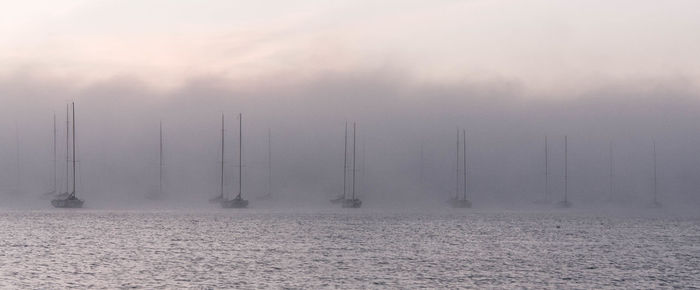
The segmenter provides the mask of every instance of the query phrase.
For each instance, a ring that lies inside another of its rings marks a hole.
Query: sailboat
[[[347,197],[343,200],[342,207],[345,208],[360,208],[362,204],[362,201],[356,197],[355,193],[356,175],[356,125],[357,124],[353,123],[353,151],[352,174],[352,198],[348,199]]]
[[[148,199],[155,200],[163,198],[163,166],[164,168],[163,159],[163,136],[162,121],[159,124],[159,186],[157,192],[152,192],[146,196]]]
[[[272,155],[271,151],[271,131],[272,130],[268,129],[268,150],[267,167],[268,171],[267,180],[267,193],[263,196],[262,196],[258,199],[271,199],[272,197],[272,166],[271,159]]]
[[[209,199],[210,204],[211,203],[219,203],[224,200],[224,144],[224,116],[222,113],[221,120],[221,149],[220,172],[220,190],[219,195],[216,196]]]
[[[462,199],[458,195],[458,190],[455,198],[450,202],[454,208],[471,208],[472,204],[470,200],[467,197],[467,161],[466,138],[466,130],[462,130],[463,136],[463,161],[463,190]],[[457,154],[458,161],[457,164],[457,189],[459,184],[459,129],[458,131]]]
[[[84,201],[76,197],[76,156],[75,145],[76,135],[75,114],[75,110],[74,103],[72,103],[72,119],[73,123],[72,132],[72,182],[72,191],[65,197],[58,197],[52,200],[51,203],[54,207],[59,208],[80,208],[84,205]]]
[[[345,124],[344,147],[343,175],[343,191],[342,195],[330,200],[331,203],[336,204],[342,203],[345,199],[347,188],[346,184],[347,178],[347,121]]]
[[[242,133],[242,114],[239,114],[239,191],[236,197],[232,199],[225,199],[221,201],[221,206],[224,208],[245,208],[249,205],[249,201],[242,198],[242,186],[243,182],[242,175],[243,170],[242,169],[242,148],[243,144],[242,139],[243,134]],[[223,146],[222,148],[222,157],[223,155]],[[222,187],[223,189],[223,182]]]
[[[565,136],[564,141],[565,148],[564,153],[565,153],[564,176],[564,194],[563,198],[565,198],[557,204],[559,207],[568,208],[572,206],[572,204],[568,199],[568,140],[567,136]]]
[[[658,201],[657,194],[658,196],[657,187],[657,162],[655,145],[655,141],[653,140],[652,139],[653,159],[653,198],[650,204],[649,205],[650,208],[661,208],[662,204]]]

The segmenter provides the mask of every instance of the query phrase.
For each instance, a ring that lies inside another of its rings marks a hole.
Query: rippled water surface
[[[634,218],[610,217],[568,212],[511,212],[450,210],[430,213],[358,210],[276,211],[271,210],[153,211],[83,210],[0,211],[0,288],[126,288],[269,288],[292,287],[315,288],[445,288],[449,287],[496,288],[528,287],[539,288],[603,288],[700,287],[700,220],[691,218],[638,217]]]

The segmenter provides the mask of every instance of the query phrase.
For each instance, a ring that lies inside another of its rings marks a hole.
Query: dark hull
[[[233,199],[231,200],[224,200],[220,203],[223,209],[224,208],[246,208],[248,205],[248,200],[242,199]]]
[[[55,199],[51,201],[51,204],[56,208],[82,208],[84,203],[84,201],[76,198],[68,198],[66,199]]]
[[[362,201],[358,199],[344,199],[342,202],[342,207],[345,208],[360,208],[362,204]]]

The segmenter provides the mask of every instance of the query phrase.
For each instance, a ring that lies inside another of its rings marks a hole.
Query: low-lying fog
[[[6,208],[14,200],[49,205],[38,198],[53,188],[53,120],[55,112],[57,125],[57,171],[59,188],[65,188],[66,104],[75,101],[77,130],[78,194],[90,204],[141,204],[149,192],[158,191],[159,121],[164,125],[164,189],[170,202],[205,201],[219,192],[221,113],[226,116],[225,193],[238,192],[238,113],[243,113],[243,194],[255,207],[256,198],[267,193],[268,128],[272,137],[272,190],[278,203],[323,205],[342,192],[344,123],[357,123],[357,192],[369,207],[404,205],[441,204],[455,192],[457,128],[467,130],[468,189],[476,207],[483,205],[525,206],[544,196],[544,139],[548,137],[551,199],[560,200],[563,191],[564,135],[568,136],[569,196],[575,205],[595,206],[610,198],[610,143],[613,149],[613,200],[619,204],[644,205],[653,196],[653,165],[652,140],[656,140],[658,197],[666,205],[685,205],[691,208],[700,203],[700,100],[697,89],[681,80],[632,80],[591,86],[559,96],[538,96],[512,80],[442,84],[421,82],[394,72],[370,71],[327,75],[290,82],[273,77],[247,82],[233,82],[210,77],[194,79],[179,88],[165,91],[153,89],[138,79],[120,78],[84,86],[72,86],[70,81],[20,74],[0,80],[0,188]],[[350,140],[348,160],[352,161],[352,134]]]

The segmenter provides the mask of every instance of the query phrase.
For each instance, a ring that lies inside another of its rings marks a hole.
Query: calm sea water
[[[34,211],[0,210],[0,288],[338,288],[508,288],[521,287],[544,288],[615,288],[700,287],[700,219],[690,218],[638,217],[612,217],[563,211],[536,212],[463,211],[450,209],[442,212],[422,213],[418,211],[346,210],[285,211],[265,210],[158,211],[134,210],[115,211],[101,210],[47,210]]]

